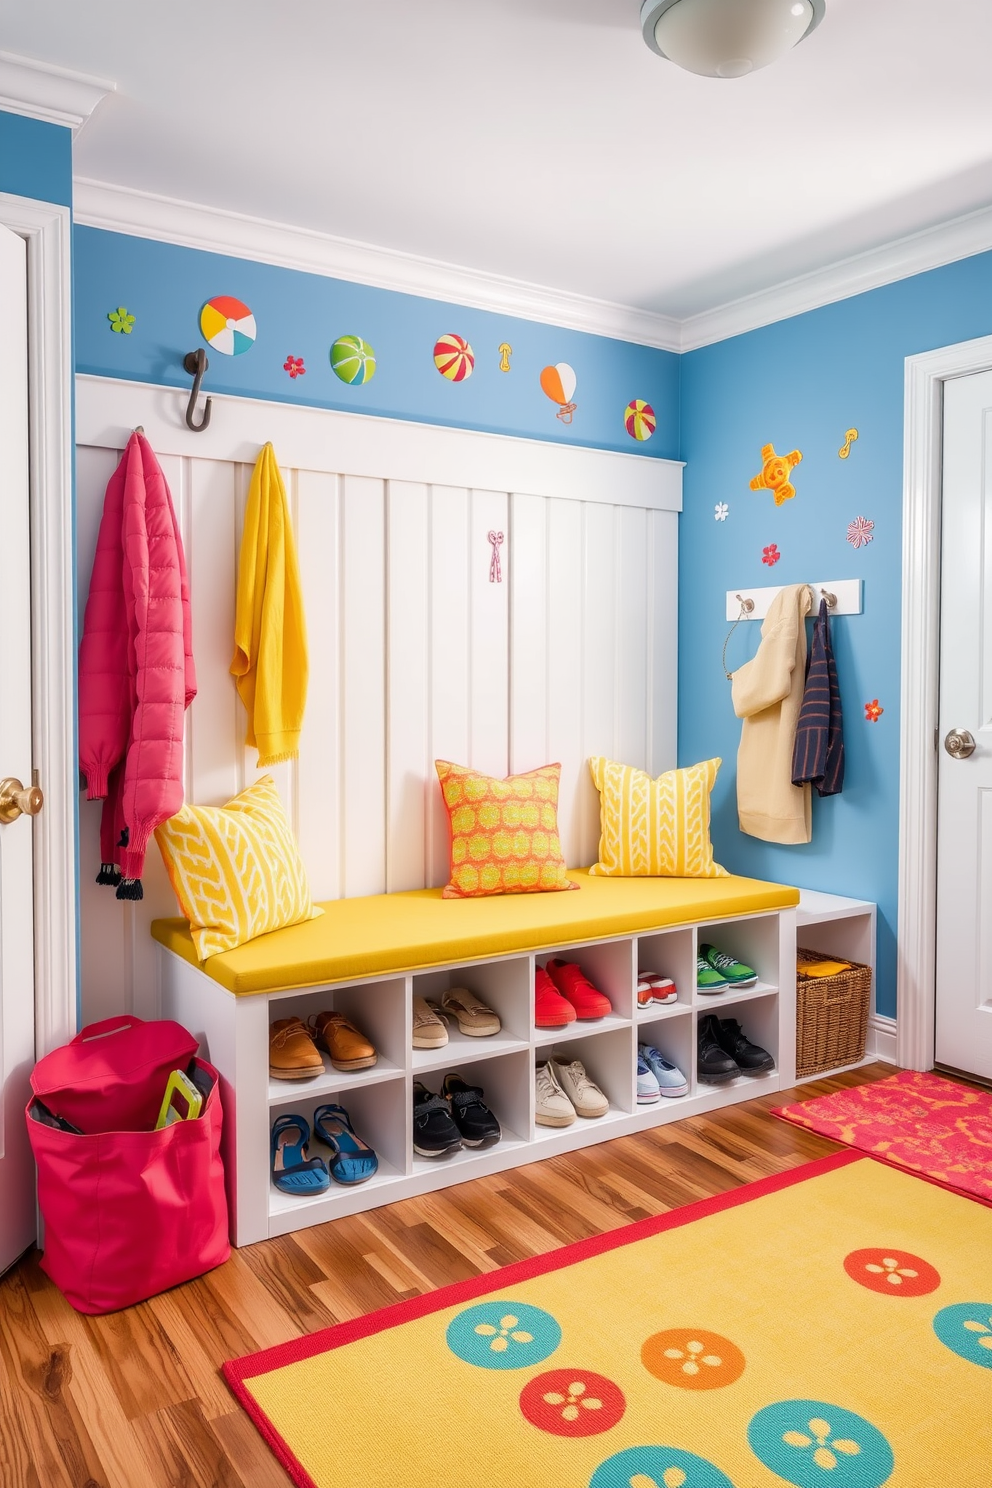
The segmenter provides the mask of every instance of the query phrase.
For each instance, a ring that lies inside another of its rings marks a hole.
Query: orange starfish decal
[[[781,506],[786,500],[796,496],[795,488],[788,478],[792,470],[802,459],[802,454],[797,449],[786,455],[777,455],[772,444],[767,444],[760,450],[763,463],[761,472],[750,481],[750,490],[768,489],[773,492],[775,504]]]

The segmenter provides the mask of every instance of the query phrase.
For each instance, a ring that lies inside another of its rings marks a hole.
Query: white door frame
[[[39,1056],[71,1037],[76,1025],[77,988],[76,783],[74,560],[70,244],[71,220],[68,208],[0,192],[0,222],[26,239],[28,277],[30,518],[31,562],[33,760],[45,793],[45,807],[34,822],[36,1049]]]
[[[992,370],[992,335],[906,358],[905,371],[900,792],[896,1063],[912,1070],[929,1070],[934,1063],[935,1031],[937,877],[936,872],[940,590],[940,539],[943,385],[947,379]]]

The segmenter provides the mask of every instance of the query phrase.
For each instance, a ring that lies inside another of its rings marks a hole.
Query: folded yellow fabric
[[[247,744],[258,749],[258,766],[266,766],[297,756],[306,700],[308,669],[306,629],[295,543],[285,490],[272,444],[267,442],[258,456],[249,489],[239,563],[235,624],[235,653],[230,668],[248,715]]]
[[[797,959],[797,972],[803,976],[815,978],[821,978],[836,975],[851,968],[851,963],[841,961],[821,959],[808,961],[800,955]]]
[[[723,877],[727,871],[714,861],[710,835],[710,795],[721,761],[718,757],[686,768],[668,771],[653,780],[646,772],[599,756],[589,760],[593,780],[600,793],[601,836],[598,862],[589,869],[591,874],[624,877],[644,876]]]
[[[185,806],[154,833],[182,912],[188,921],[199,960],[237,947],[265,933],[313,919],[324,912],[313,906],[307,876],[273,779],[266,775],[222,807]]]

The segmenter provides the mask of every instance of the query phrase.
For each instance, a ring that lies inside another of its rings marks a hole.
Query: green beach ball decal
[[[330,350],[330,359],[332,370],[339,379],[349,385],[358,385],[369,382],[376,371],[376,362],[374,350],[365,340],[356,335],[343,335],[334,342]]]

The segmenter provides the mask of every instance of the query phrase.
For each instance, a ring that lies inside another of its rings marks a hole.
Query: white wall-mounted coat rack
[[[829,606],[829,616],[863,614],[863,579],[850,579],[833,581],[829,580],[819,581],[810,584],[814,599],[813,614],[818,608],[823,593],[834,595],[837,604]],[[740,619],[761,620],[765,618],[772,600],[786,585],[768,587],[746,588],[726,592],[726,617],[729,622]],[[753,608],[741,615],[743,600],[753,600]]]

